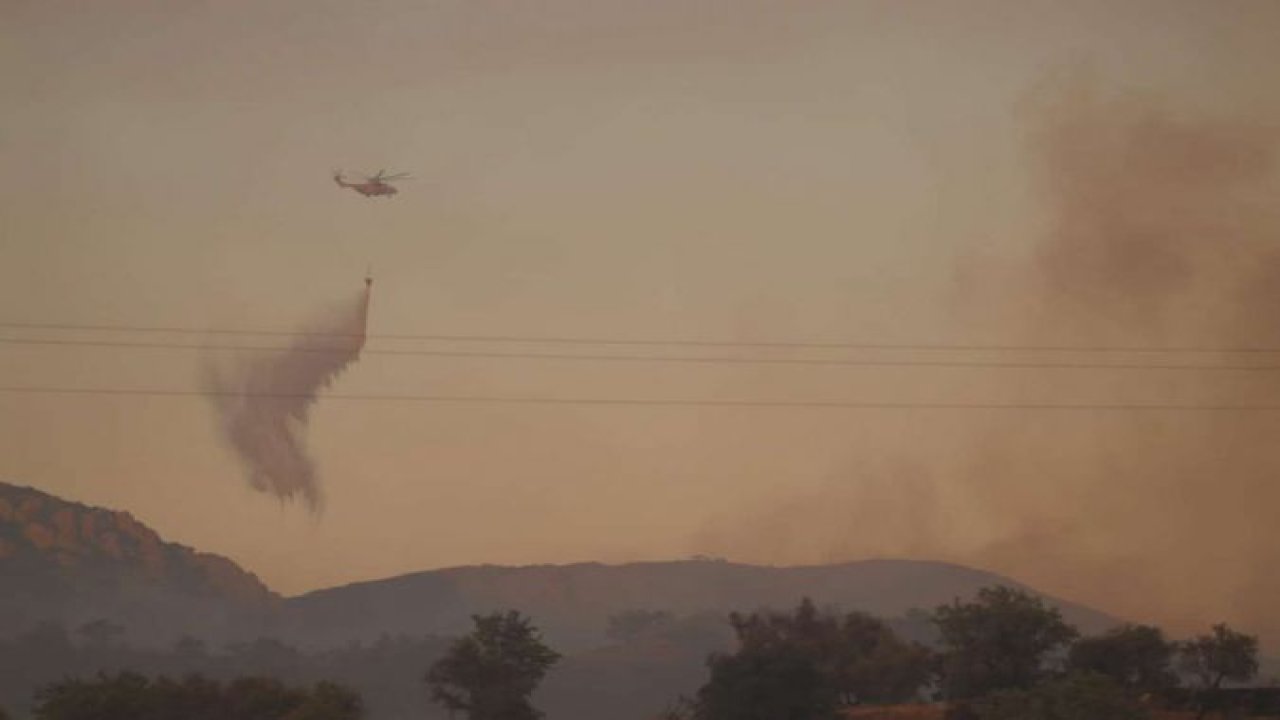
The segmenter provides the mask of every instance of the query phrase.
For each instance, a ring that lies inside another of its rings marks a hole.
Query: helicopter
[[[336,170],[332,176],[339,187],[352,189],[366,197],[381,196],[389,198],[399,192],[390,182],[410,179],[410,175],[406,173],[387,175],[385,169],[372,176],[365,176],[365,182],[346,182],[342,170]]]

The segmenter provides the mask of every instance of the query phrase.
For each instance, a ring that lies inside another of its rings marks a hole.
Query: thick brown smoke
[[[791,562],[899,555],[967,562],[1011,575],[1032,585],[1134,619],[1160,623],[1175,633],[1201,631],[1211,622],[1225,620],[1280,647],[1280,521],[1280,412],[1198,409],[1143,411],[1115,410],[974,413],[953,424],[930,417],[898,453],[919,463],[912,470],[878,468],[872,457],[808,497],[795,498],[746,521],[751,538],[717,524],[698,539],[700,550]],[[1280,194],[1277,127],[1239,119],[1208,118],[1149,97],[1104,92],[1096,81],[1070,78],[1044,83],[1021,110],[1031,179],[1040,191],[1045,223],[1031,265],[1005,277],[992,270],[981,300],[969,293],[971,313],[1010,318],[1012,344],[1043,346],[1180,348],[1162,352],[1026,353],[1027,359],[1068,360],[1154,366],[1175,364],[1280,365],[1280,353],[1226,352],[1222,349],[1280,348]],[[997,402],[1219,406],[1280,403],[1280,370],[1174,370],[1148,369],[1044,371],[1032,376],[995,373],[980,386]]]
[[[1039,248],[1036,290],[1041,306],[1025,335],[1032,341],[1076,337],[1099,344],[1211,349],[1280,348],[1280,216],[1277,212],[1277,128],[1247,119],[1203,117],[1150,98],[1105,95],[1094,82],[1077,78],[1045,85],[1029,111],[1029,151],[1051,214],[1050,230]],[[1223,618],[1280,643],[1280,623],[1273,606],[1280,594],[1280,531],[1271,510],[1280,499],[1280,416],[1273,411],[1199,411],[1090,419],[1090,425],[1051,438],[1041,457],[1064,457],[1066,466],[1047,470],[1067,492],[1043,500],[1024,526],[985,553],[990,562],[1017,568],[1032,579],[1062,574],[1078,578],[1065,584],[1135,617],[1153,617],[1184,629]],[[1275,370],[1152,371],[1098,378],[1109,399],[1206,406],[1280,403],[1280,384]],[[1152,364],[1199,363],[1276,365],[1280,354],[1249,352],[1131,354]],[[1014,462],[998,440],[990,439],[981,465],[993,478],[1033,478],[1036,457]],[[1062,556],[1060,567],[1045,567],[1045,559]]]
[[[321,510],[323,498],[315,463],[307,451],[305,433],[309,412],[320,390],[332,383],[345,369],[358,360],[365,341],[370,289],[368,283],[360,296],[311,323],[287,348],[237,363],[209,363],[205,381],[227,440],[240,459],[252,488],[285,500],[302,499],[313,512]]]

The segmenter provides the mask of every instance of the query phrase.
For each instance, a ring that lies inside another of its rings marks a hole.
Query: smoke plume
[[[700,552],[752,554],[756,560],[791,562],[894,555],[965,562],[1002,572],[1045,590],[1137,620],[1160,623],[1175,633],[1203,631],[1210,622],[1225,621],[1279,646],[1280,528],[1274,512],[1280,501],[1280,412],[1192,409],[1152,411],[997,412],[965,415],[963,426],[932,417],[921,420],[922,431],[891,451],[919,465],[909,472],[880,469],[869,457],[814,492],[777,503],[753,517],[715,524],[696,539]],[[1038,190],[1042,228],[1030,262],[1012,272],[988,268],[983,296],[966,291],[967,311],[985,319],[1003,316],[1011,345],[1167,348],[1163,351],[1028,354],[1030,359],[1113,362],[1139,366],[1125,370],[1047,370],[1020,376],[995,372],[981,385],[998,402],[1197,406],[1280,405],[1280,370],[1171,370],[1154,367],[1173,364],[1277,365],[1280,345],[1280,214],[1276,127],[1240,118],[1208,117],[1152,97],[1106,92],[1096,80],[1068,76],[1043,83],[1020,110],[1030,179]],[[946,442],[926,432],[950,432]]]
[[[307,450],[305,433],[310,409],[320,390],[331,384],[345,369],[357,361],[364,345],[371,286],[368,282],[359,296],[319,317],[305,328],[287,348],[236,362],[210,362],[205,370],[206,388],[212,398],[226,441],[239,457],[250,486],[259,491],[269,493],[282,500],[302,499],[312,512],[318,512],[324,503],[315,463]]]
[[[1040,243],[1032,288],[1040,307],[1023,332],[1031,343],[1067,333],[1103,345],[1135,345],[1222,350],[1280,348],[1280,216],[1277,212],[1277,127],[1241,118],[1208,117],[1149,97],[1107,95],[1094,80],[1075,77],[1048,83],[1037,93],[1029,113],[1029,155],[1049,212],[1049,231]],[[1079,579],[1059,584],[1137,617],[1151,617],[1185,631],[1224,619],[1280,643],[1280,624],[1271,605],[1280,594],[1280,529],[1269,511],[1280,499],[1280,420],[1274,412],[1188,411],[1092,420],[1048,438],[1040,446],[1041,459],[1069,450],[1067,466],[1039,471],[1061,490],[1033,504],[1002,508],[1024,522],[982,554],[991,563],[1018,568],[1031,579],[1048,576],[1045,558],[1061,558],[1055,572]],[[1274,370],[1151,371],[1096,377],[1109,399],[1219,407],[1280,403],[1280,383]],[[985,441],[976,482],[1007,485],[1034,477],[1036,466],[992,436]],[[1275,365],[1277,354],[1250,352],[1181,352],[1132,356],[1153,364]],[[998,490],[987,494],[996,505],[1011,496]]]

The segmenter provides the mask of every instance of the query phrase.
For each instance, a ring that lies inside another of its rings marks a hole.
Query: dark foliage
[[[980,589],[976,601],[968,603],[953,602],[935,610],[934,621],[939,628],[941,645],[940,665],[944,691],[951,700],[979,697],[1000,690],[1030,688],[1045,677],[1047,659],[1079,635],[1076,630],[1064,622],[1058,610],[1048,607],[1041,599],[1021,590],[999,586]]]
[[[132,671],[147,676],[196,674],[226,683],[240,676],[273,676],[297,686],[332,680],[361,693],[369,720],[446,719],[446,709],[431,702],[422,674],[446,653],[452,640],[438,637],[383,636],[372,641],[324,649],[304,649],[267,638],[228,646],[192,637],[178,637],[166,647],[137,647],[125,639],[102,646],[92,644],[80,632],[69,632],[56,625],[46,625],[0,641],[0,703],[14,718],[29,718],[35,690],[67,677],[94,677],[100,672]],[[707,654],[731,647],[734,634],[721,613],[704,613],[653,624],[623,645],[582,652],[561,661],[533,695],[533,703],[555,718],[595,718],[604,713],[618,720],[648,720],[677,696],[694,694],[704,679]]]
[[[929,677],[929,653],[923,646],[902,641],[887,624],[865,613],[834,614],[821,612],[806,598],[793,613],[758,613],[747,616],[734,614],[729,618],[740,645],[735,653],[714,655],[709,662],[711,678],[699,693],[700,714],[708,720],[754,717],[829,717],[840,706],[902,702],[913,697]]]
[[[432,699],[452,712],[462,711],[472,720],[537,720],[543,714],[530,703],[530,697],[550,668],[560,659],[560,655],[546,646],[530,621],[513,610],[504,614],[496,613],[485,616],[473,616],[475,627],[471,634],[456,641],[445,655],[431,667],[426,677]]]
[[[1213,625],[1211,633],[1198,636],[1178,646],[1180,669],[1196,679],[1201,698],[1198,718],[1202,718],[1208,711],[1213,697],[1225,681],[1246,682],[1255,678],[1259,668],[1257,638],[1234,631],[1225,624]]]
[[[1177,676],[1171,671],[1171,666],[1175,645],[1167,641],[1159,628],[1141,625],[1126,625],[1111,630],[1102,635],[1080,639],[1074,644],[1069,653],[1067,664],[1068,670],[1076,672],[1090,672],[1107,676],[1128,690],[1141,693],[1161,693],[1177,685]]]
[[[1181,669],[1197,679],[1201,687],[1217,689],[1224,681],[1245,682],[1251,680],[1258,673],[1258,641],[1256,637],[1236,632],[1223,623],[1213,626],[1211,633],[1199,636],[1180,645],[1178,649]]]
[[[973,706],[978,720],[1143,720],[1149,716],[1148,710],[1126,689],[1109,677],[1093,673],[1078,673],[1047,681],[1029,689],[1001,690],[974,702]]]
[[[1170,710],[1193,711],[1202,710],[1206,713],[1218,713],[1228,717],[1280,717],[1280,687],[1245,687],[1241,688],[1223,688],[1208,691],[1195,688],[1178,688],[1165,692],[1161,703]]]
[[[18,718],[29,716],[35,691],[69,677],[96,677],[99,673],[118,674],[126,671],[145,676],[202,676],[210,682],[228,683],[242,676],[275,677],[288,684],[310,686],[331,679],[367,698],[366,713],[371,718],[420,717],[430,706],[421,682],[422,671],[443,654],[448,642],[438,638],[383,637],[375,642],[322,651],[306,652],[269,638],[210,651],[200,639],[181,637],[170,649],[138,648],[122,642],[94,643],[80,632],[81,642],[73,643],[69,634],[57,625],[44,625],[16,637],[0,640],[0,705],[9,708]]]
[[[278,680],[267,678],[240,678],[226,685],[195,675],[177,681],[164,676],[153,680],[139,674],[126,672],[113,675],[102,674],[93,680],[67,679],[39,690],[34,714],[37,720],[243,720],[357,720],[363,716],[360,698],[354,692],[331,683],[320,683],[311,688],[289,687]]]
[[[698,694],[698,717],[704,720],[827,720],[836,717],[838,694],[817,664],[813,656],[800,647],[792,645],[766,649],[744,649],[735,654],[714,656],[709,662],[711,678]]]

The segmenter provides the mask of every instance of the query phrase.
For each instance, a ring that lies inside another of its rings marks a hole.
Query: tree
[[[452,712],[461,710],[472,720],[537,720],[543,714],[530,704],[529,698],[550,668],[559,660],[560,655],[546,646],[531,621],[514,610],[505,614],[495,613],[485,616],[473,615],[474,629],[471,634],[456,641],[441,659],[431,667],[425,679],[430,689],[432,698]]]
[[[157,678],[152,683],[148,693],[152,696],[151,705],[156,710],[157,719],[178,718],[185,720],[225,720],[230,717],[238,717],[226,712],[227,699],[222,686],[219,682],[199,675],[189,675],[180,681],[172,680],[166,677]]]
[[[1076,629],[1064,622],[1058,610],[1046,606],[1042,600],[1024,591],[1002,586],[981,588],[975,602],[962,603],[958,600],[936,608],[933,619],[939,630],[942,649],[941,667],[944,690],[952,700],[978,697],[997,690],[1029,688],[1044,677],[1046,658],[1079,635]]]
[[[1175,645],[1167,641],[1159,628],[1142,625],[1125,625],[1113,629],[1102,635],[1081,639],[1072,646],[1068,656],[1067,666],[1070,671],[1097,673],[1108,677],[1130,691],[1139,692],[1160,692],[1177,685],[1177,677],[1170,669]]]
[[[240,678],[226,685],[194,675],[178,681],[165,677],[150,679],[137,674],[125,672],[115,675],[102,674],[93,680],[69,679],[46,687],[37,693],[35,716],[38,720],[137,720],[181,718],[187,720],[357,720],[362,716],[361,699],[355,692],[324,681],[310,690],[290,687],[272,678],[250,677]]]
[[[1236,632],[1224,624],[1213,625],[1212,633],[1198,636],[1180,645],[1178,650],[1181,669],[1197,679],[1201,698],[1197,719],[1203,718],[1208,709],[1210,697],[1219,689],[1224,681],[1246,682],[1254,678],[1258,671],[1258,641],[1256,637]]]
[[[903,641],[884,621],[864,613],[854,612],[844,616],[839,625],[835,651],[834,681],[844,704],[887,704],[904,702],[914,697],[930,676],[931,653],[921,644]]]
[[[1125,688],[1111,678],[1095,673],[1073,673],[1061,678],[1048,681],[1029,689],[1003,690],[995,692],[973,703],[973,715],[980,720],[1141,720],[1148,717],[1148,712]]]
[[[902,702],[912,697],[928,678],[930,657],[927,649],[919,644],[903,642],[885,622],[866,613],[852,612],[843,616],[820,612],[807,597],[792,614],[774,613],[756,614],[746,617],[734,614],[730,619],[744,651],[757,651],[789,645],[806,654],[836,691],[840,704],[849,705]]]
[[[113,720],[117,718],[140,718],[150,716],[152,700],[149,679],[135,673],[124,672],[113,676],[101,675],[94,681],[70,679],[48,686],[37,692],[34,716],[39,720]]]
[[[710,720],[779,717],[819,718],[830,716],[842,705],[901,702],[913,696],[929,675],[929,652],[921,646],[901,641],[885,622],[864,613],[855,612],[844,615],[819,611],[811,600],[805,598],[793,613],[732,614],[729,619],[739,641],[736,653],[716,655],[708,662],[712,677],[699,694],[702,715]]]
[[[250,676],[235,679],[227,685],[223,694],[223,703],[228,717],[258,720],[277,720],[304,703],[306,699],[305,691],[289,687],[278,679],[272,677]]]
[[[699,691],[697,701],[697,717],[701,720],[830,720],[835,718],[839,699],[835,688],[819,667],[814,656],[796,645],[781,645],[772,647],[743,648],[733,654],[716,654],[709,660],[710,680]]]
[[[804,598],[793,613],[765,612],[747,616],[731,612],[729,620],[738,640],[740,653],[762,653],[784,648],[795,650],[807,656],[828,677],[834,676],[836,668],[836,659],[839,629],[838,621],[833,615],[820,613],[810,598]]]
[[[321,682],[316,684],[305,700],[290,712],[283,716],[282,720],[357,720],[363,716],[363,703],[361,697],[353,691],[330,682]]]

